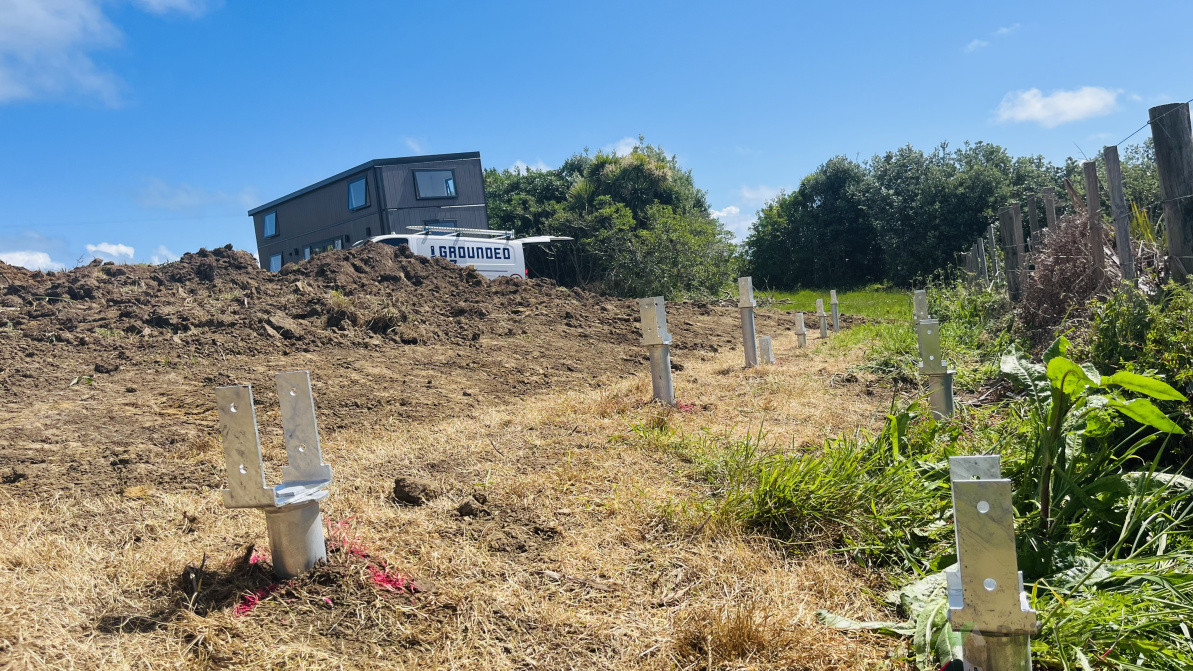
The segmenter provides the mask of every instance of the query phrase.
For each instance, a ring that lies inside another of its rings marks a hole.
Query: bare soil
[[[179,466],[166,457],[210,439],[214,416],[213,387],[251,382],[258,396],[269,393],[276,371],[311,369],[321,426],[333,430],[369,424],[382,415],[418,423],[506,402],[510,398],[547,389],[594,385],[641,372],[644,360],[635,303],[562,288],[546,280],[488,280],[469,269],[379,244],[358,250],[330,252],[276,274],[261,270],[252,255],[227,248],[185,254],[180,261],[155,267],[94,263],[67,272],[40,273],[0,264],[0,414],[0,483],[15,495],[54,490],[100,493],[139,485],[208,488],[220,486],[220,473]],[[733,333],[723,326],[735,309],[704,304],[671,305],[668,325],[674,334],[673,359],[678,368],[694,352],[714,352],[733,343]],[[262,428],[272,424],[266,408]]]
[[[632,437],[634,426],[662,424],[680,435],[740,435],[764,424],[779,449],[816,445],[823,437],[878,422],[890,398],[847,369],[853,359],[794,347],[791,314],[759,310],[758,331],[775,335],[780,365],[747,371],[741,365],[737,308],[729,303],[679,303],[667,306],[680,409],[661,410],[650,404],[647,359],[639,338],[637,302],[607,298],[542,281],[487,280],[469,269],[386,246],[326,253],[276,274],[260,270],[250,254],[225,248],[195,253],[162,267],[94,263],[63,273],[41,273],[0,265],[0,668],[189,666],[201,668],[765,668],[866,669],[892,665],[890,640],[828,630],[811,617],[819,607],[862,619],[890,617],[871,597],[883,580],[829,555],[785,556],[765,540],[705,527],[697,503],[711,491],[681,456]],[[332,551],[329,564],[296,582],[275,586],[250,546],[265,549],[263,521],[257,511],[227,511],[218,503],[224,465],[215,424],[214,386],[253,383],[269,482],[276,482],[284,454],[272,375],[294,369],[310,370],[326,460],[336,469],[336,484],[323,509]],[[262,595],[260,608],[240,614],[250,594]]]

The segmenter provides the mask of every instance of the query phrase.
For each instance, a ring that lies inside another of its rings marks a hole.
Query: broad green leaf
[[[1090,363],[1084,363],[1080,365],[1082,369],[1094,384],[1094,386],[1100,387],[1104,386],[1105,383],[1102,377],[1094,365]]]
[[[1084,434],[1088,437],[1103,437],[1111,434],[1117,427],[1117,423],[1113,414],[1099,408],[1091,411],[1087,413]]]
[[[1099,387],[1098,382],[1094,381],[1083,368],[1068,358],[1061,356],[1056,356],[1047,363],[1047,375],[1053,386],[1072,398],[1076,396],[1087,387]]]
[[[1130,391],[1141,393],[1160,400],[1169,400],[1184,401],[1188,400],[1185,396],[1166,383],[1158,379],[1128,371],[1118,371],[1102,381],[1106,384],[1114,384]]]
[[[1122,401],[1115,399],[1111,399],[1108,405],[1128,417],[1140,423],[1164,432],[1183,435],[1185,431],[1171,420],[1150,401],[1146,399],[1134,399],[1130,401]]]
[[[1042,358],[1045,365],[1054,358],[1058,356],[1063,356],[1068,350],[1070,343],[1064,336],[1059,336],[1045,351]]]
[[[1003,355],[1000,360],[1000,369],[1003,375],[1011,380],[1022,388],[1032,393],[1038,403],[1046,403],[1050,397],[1049,384],[1044,365],[1034,363],[1016,348],[1012,347],[1008,353]]]

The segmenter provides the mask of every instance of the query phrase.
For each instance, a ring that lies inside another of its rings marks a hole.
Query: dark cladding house
[[[477,229],[488,229],[482,170],[479,152],[459,153],[373,160],[250,210],[256,233],[259,260],[263,268],[276,271],[286,264],[299,261],[323,251],[347,248],[359,240],[376,235],[407,232],[408,227],[427,225]]]

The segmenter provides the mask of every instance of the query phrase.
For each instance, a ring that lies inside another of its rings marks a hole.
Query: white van
[[[525,265],[523,244],[541,244],[573,240],[569,237],[541,236],[513,238],[513,232],[482,229],[458,229],[449,227],[420,226],[410,227],[411,233],[374,236],[355,243],[354,248],[369,242],[385,244],[394,246],[407,245],[414,254],[430,257],[439,257],[461,266],[473,266],[478,273],[489,279],[501,277],[525,278],[529,272]]]

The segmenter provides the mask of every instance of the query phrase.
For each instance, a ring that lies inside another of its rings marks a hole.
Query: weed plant
[[[1173,283],[1166,286],[1154,296],[1149,296],[1134,286],[1124,283],[1107,298],[1092,303],[1093,324],[1089,347],[1090,361],[1102,372],[1121,369],[1160,377],[1187,395],[1193,394],[1193,333],[1188,326],[1193,314],[1193,291],[1184,286]],[[1159,404],[1187,433],[1193,433],[1193,408],[1188,403],[1167,401]],[[1193,457],[1193,439],[1186,436],[1170,447],[1170,466]]]

